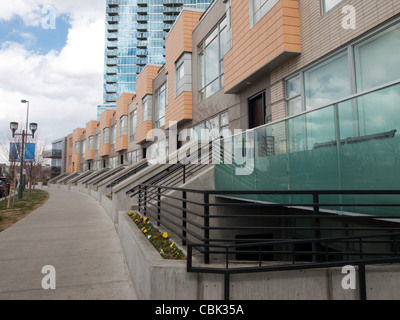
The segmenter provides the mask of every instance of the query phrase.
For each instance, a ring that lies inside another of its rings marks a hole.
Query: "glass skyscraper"
[[[117,99],[124,92],[132,93],[136,91],[136,78],[147,64],[165,64],[165,38],[183,7],[206,10],[213,0],[107,0],[106,17],[106,37],[104,87],[103,108],[107,106],[114,107]]]

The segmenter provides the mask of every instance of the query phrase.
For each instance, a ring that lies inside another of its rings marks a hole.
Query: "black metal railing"
[[[133,168],[126,173],[120,176],[115,179],[105,187],[107,188],[111,188],[111,192],[112,190],[112,188],[120,183],[126,179],[136,174],[145,169],[149,166],[148,162],[146,162]]]
[[[360,266],[361,273],[367,264],[400,263],[400,218],[400,191],[391,190],[385,191],[231,191],[199,190],[156,185],[143,184],[139,186],[138,207],[140,213],[150,218],[155,224],[169,230],[176,237],[181,239],[183,245],[188,245],[188,272],[218,273],[224,275],[227,283],[225,298],[229,298],[229,278],[231,274],[321,268],[349,265]],[[244,196],[261,195],[300,196],[306,196],[312,201],[306,202],[269,203],[227,198]],[[323,196],[366,196],[371,202],[353,203],[334,202]],[[376,216],[350,213],[350,208],[360,208],[372,205],[376,210]],[[376,203],[370,195],[395,196],[398,201]],[[399,208],[399,216],[380,215],[380,211],[386,207]],[[362,289],[359,296],[364,299],[367,295]],[[201,265],[193,265],[194,260],[201,261]],[[337,214],[332,214],[332,209],[336,210]],[[199,254],[203,257],[197,260]]]
[[[212,142],[202,146],[197,149],[197,153],[191,154],[187,157],[183,159],[178,163],[172,164],[166,164],[166,167],[143,182],[135,186],[126,192],[132,198],[136,196],[140,193],[140,185],[147,185],[150,192],[150,188],[155,191],[158,188],[155,186],[162,184],[163,186],[174,187],[185,184],[188,179],[194,176],[212,163]],[[149,200],[153,200],[153,198],[149,198]]]

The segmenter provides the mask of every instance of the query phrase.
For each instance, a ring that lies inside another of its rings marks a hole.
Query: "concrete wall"
[[[186,261],[177,261],[163,260],[158,253],[125,212],[119,212],[119,229],[118,230],[128,267],[139,299],[150,300],[222,300],[224,295],[224,283],[222,275],[186,273]],[[341,268],[324,269],[300,271],[289,271],[232,275],[230,281],[230,299],[235,300],[359,300],[358,282],[355,290],[345,290],[341,287],[344,276]],[[367,298],[373,300],[396,300],[400,298],[400,269],[394,266],[367,267]]]

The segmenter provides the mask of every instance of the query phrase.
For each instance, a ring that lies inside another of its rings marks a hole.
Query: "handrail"
[[[400,216],[385,215],[347,214],[342,215],[323,212],[322,208],[332,206],[376,206],[377,208],[389,206],[398,207],[400,212],[400,199],[395,203],[374,203],[372,197],[366,197],[369,202],[345,204],[322,201],[320,195],[400,195],[400,190],[291,190],[275,191],[263,190],[259,191],[247,190],[240,191],[222,190],[200,190],[161,185],[139,184],[138,211],[182,240],[182,245],[187,245],[188,255],[188,272],[213,273],[225,274],[225,281],[229,283],[230,274],[321,268],[353,264],[359,265],[361,270],[368,264],[393,263],[400,263]],[[313,200],[309,203],[254,203],[244,200],[240,203],[234,202],[222,202],[230,199],[219,200],[217,196],[230,194],[311,195]],[[244,256],[254,257],[257,266],[251,265],[233,268],[229,266],[229,261],[234,257],[238,258]],[[205,266],[193,266],[193,252],[196,248],[203,256]],[[226,261],[225,267],[217,267],[213,264],[209,265],[211,254],[213,258],[223,255],[222,262]],[[269,265],[263,264],[264,259],[276,261],[276,257],[284,260],[279,264]],[[220,208],[244,208],[237,212],[219,212]],[[246,206],[252,210],[265,207],[263,211],[253,211],[247,215]],[[308,234],[306,239],[295,238],[299,234]],[[311,213],[304,213],[304,206],[310,207]],[[229,285],[227,285],[225,298],[229,299]],[[271,239],[263,239],[263,234],[271,234]],[[334,231],[338,236],[328,237]],[[366,297],[365,289],[360,296]],[[234,235],[243,235],[248,234],[239,238]],[[332,224],[323,222],[332,220]]]

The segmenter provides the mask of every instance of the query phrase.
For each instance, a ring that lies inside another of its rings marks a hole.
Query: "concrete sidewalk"
[[[0,233],[0,300],[24,299],[35,300],[116,300],[135,300],[136,296],[125,261],[120,241],[112,221],[98,202],[78,192],[46,189],[50,194],[50,199],[46,204],[10,228]],[[56,290],[43,290],[42,281],[46,274],[42,274],[42,268],[48,265],[54,266],[56,270]]]

